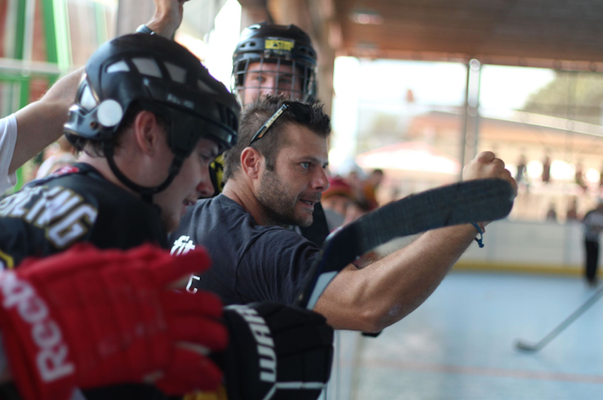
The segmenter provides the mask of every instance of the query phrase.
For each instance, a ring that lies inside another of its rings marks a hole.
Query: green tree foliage
[[[599,125],[602,123],[603,89],[603,74],[586,72],[557,72],[555,79],[538,91],[529,96],[523,108],[524,111],[562,118],[566,118]]]

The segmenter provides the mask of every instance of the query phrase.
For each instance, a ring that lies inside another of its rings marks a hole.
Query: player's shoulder
[[[299,253],[308,251],[313,252],[321,250],[313,243],[292,229],[278,226],[258,226],[255,231],[255,238],[252,248],[260,248],[264,251],[279,253],[288,253],[290,252]],[[278,251],[273,251],[278,248]]]

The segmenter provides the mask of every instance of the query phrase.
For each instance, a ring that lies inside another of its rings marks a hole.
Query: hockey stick
[[[486,179],[458,183],[422,192],[391,203],[368,214],[330,235],[324,243],[321,255],[311,268],[296,303],[299,306],[313,309],[319,297],[335,275],[359,256],[395,238],[420,233],[432,229],[480,221],[491,221],[507,217],[512,207],[514,194],[511,185],[502,179]]]
[[[526,351],[535,352],[541,349],[557,336],[589,308],[600,299],[603,293],[603,286],[600,286],[590,298],[568,317],[564,320],[552,331],[537,343],[528,343],[520,339],[516,341],[515,345],[517,349]]]

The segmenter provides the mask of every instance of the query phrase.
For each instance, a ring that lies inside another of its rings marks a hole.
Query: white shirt
[[[9,175],[8,173],[15,147],[17,135],[17,123],[15,115],[14,113],[4,118],[0,119],[0,196],[8,189],[16,184],[16,176],[14,173]]]

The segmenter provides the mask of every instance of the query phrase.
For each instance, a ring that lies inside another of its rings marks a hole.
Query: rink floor
[[[350,366],[350,393],[339,397],[355,399],[462,400],[557,400],[586,400],[603,398],[603,299],[598,302],[548,345],[537,353],[524,353],[515,349],[514,342],[519,338],[529,341],[538,341],[554,328],[594,293],[594,289],[587,287],[580,278],[542,275],[517,275],[492,273],[454,272],[448,276],[434,294],[416,311],[398,324],[388,328],[377,339],[354,337],[356,353],[351,359],[340,362],[343,371]]]

